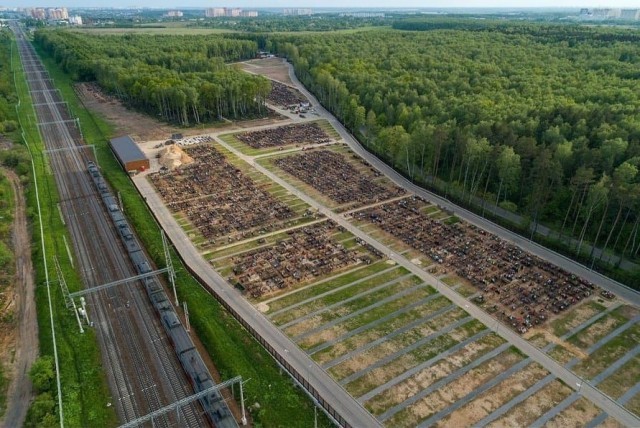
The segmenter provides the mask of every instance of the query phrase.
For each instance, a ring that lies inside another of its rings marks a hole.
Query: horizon
[[[550,9],[609,8],[640,8],[640,3],[636,0],[619,0],[612,3],[603,4],[602,0],[585,1],[581,0],[543,0],[532,5],[530,0],[494,0],[490,1],[476,0],[461,0],[437,1],[427,6],[421,1],[415,0],[401,1],[391,5],[386,1],[373,1],[364,7],[359,4],[345,4],[338,0],[327,0],[323,2],[316,0],[303,0],[292,6],[291,0],[255,1],[213,2],[205,0],[197,0],[187,5],[176,5],[173,0],[163,0],[157,1],[143,0],[136,4],[131,4],[131,0],[117,0],[104,5],[86,4],[81,0],[64,0],[57,2],[25,5],[22,0],[10,0],[0,6],[7,8],[46,8],[57,7],[99,9],[189,9],[220,7],[237,7],[249,10],[254,9],[305,8],[322,9],[335,9],[394,10],[409,9],[413,10],[452,9],[527,9],[531,10]]]

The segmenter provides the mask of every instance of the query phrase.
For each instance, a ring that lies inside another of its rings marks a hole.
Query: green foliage
[[[195,24],[190,24],[193,26],[211,28],[217,28],[255,33],[288,32],[301,32],[305,31],[322,32],[327,32],[354,29],[371,26],[377,26],[388,25],[382,17],[363,18],[358,18],[345,16],[341,17],[336,15],[320,14],[319,15],[303,16],[283,16],[265,15],[253,18],[232,18],[226,17],[216,18]]]
[[[464,206],[480,205],[478,199],[493,195],[483,209],[492,211],[501,204],[517,209],[520,216],[530,216],[533,231],[541,221],[572,238],[565,250],[579,253],[584,242],[595,243],[633,259],[640,256],[640,177],[617,170],[629,160],[640,155],[640,94],[638,87],[640,56],[639,35],[631,30],[460,19],[420,19],[397,22],[395,28],[425,30],[418,32],[383,30],[322,36],[270,36],[269,41],[294,64],[297,76],[369,149],[411,179],[450,194]],[[627,178],[600,183],[601,198],[587,197],[602,177],[612,178],[616,173]]]
[[[59,426],[55,416],[55,412],[56,402],[51,392],[45,392],[36,396],[28,411],[24,426],[28,428],[54,427]]]
[[[5,28],[0,28],[0,137],[3,134],[12,134],[18,129],[13,106],[16,102],[15,91],[13,85],[11,69],[11,31]]]
[[[30,156],[25,146],[15,144],[9,149],[0,151],[0,163],[4,166],[14,170],[19,175],[28,182],[30,179]]]
[[[256,42],[245,40],[232,40],[217,36],[165,36],[143,35],[97,36],[65,31],[42,31],[36,32],[35,42],[57,62],[73,79],[85,81],[95,80],[108,92],[118,97],[130,105],[166,120],[184,125],[217,120],[224,116],[234,118],[247,117],[266,112],[264,101],[270,90],[270,82],[262,77],[248,74],[225,65],[225,61],[236,61],[255,57],[257,49]]]
[[[37,395],[29,409],[25,423],[25,427],[53,427],[58,425],[55,414],[56,408],[55,395],[53,391],[55,374],[53,358],[49,356],[41,356],[33,364],[29,372],[29,377],[32,382]]]
[[[40,393],[50,391],[53,385],[53,381],[55,374],[53,358],[50,356],[42,356],[34,362],[29,372],[29,377],[31,380],[36,391]]]
[[[4,270],[9,269],[11,262],[12,264],[13,258],[13,254],[11,251],[4,242],[0,240],[0,269]]]

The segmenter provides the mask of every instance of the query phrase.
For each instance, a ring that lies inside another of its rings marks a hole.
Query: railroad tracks
[[[78,269],[87,288],[136,275],[96,191],[92,185],[86,172],[86,163],[93,158],[84,143],[79,127],[30,44],[19,36],[18,47],[32,98],[41,136],[49,153],[46,162],[55,179],[59,194],[60,208],[72,239]],[[96,326],[104,364],[117,412],[123,422],[135,419],[192,394],[192,389],[140,284],[136,283],[90,294],[87,300],[90,314]],[[170,427],[175,426],[199,427],[209,425],[198,402],[183,407],[179,414],[171,413],[155,419],[152,426]],[[55,209],[51,198],[50,209]]]

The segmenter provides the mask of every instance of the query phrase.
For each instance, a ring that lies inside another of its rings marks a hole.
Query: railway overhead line
[[[87,163],[94,160],[94,154],[84,142],[78,121],[73,116],[31,46],[18,28],[14,26],[21,62],[27,74],[27,82],[42,139],[46,149],[46,160],[57,186],[62,216],[70,234],[75,257],[75,264],[86,288],[117,282],[138,275],[100,198],[87,173]],[[123,423],[136,420],[162,408],[190,397],[194,391],[155,312],[139,279],[116,287],[105,287],[86,296],[102,353],[103,362],[117,414]],[[144,422],[142,426],[174,427],[199,427],[208,425],[208,420],[199,402],[188,401],[175,412],[159,415],[150,422]]]

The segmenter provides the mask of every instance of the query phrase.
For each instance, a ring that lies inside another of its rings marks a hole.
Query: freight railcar
[[[205,390],[215,385],[213,380],[194,344],[185,328],[180,321],[163,288],[155,277],[149,277],[142,280],[148,296],[160,319],[161,323],[169,338],[180,362],[196,392]],[[109,189],[98,167],[93,162],[89,162],[87,168],[91,178],[111,218],[126,249],[130,259],[138,274],[145,274],[153,271],[146,255],[139,244],[128,222],[119,207],[116,199]],[[208,418],[216,427],[225,428],[237,428],[238,426],[225,401],[217,390],[199,400]]]

